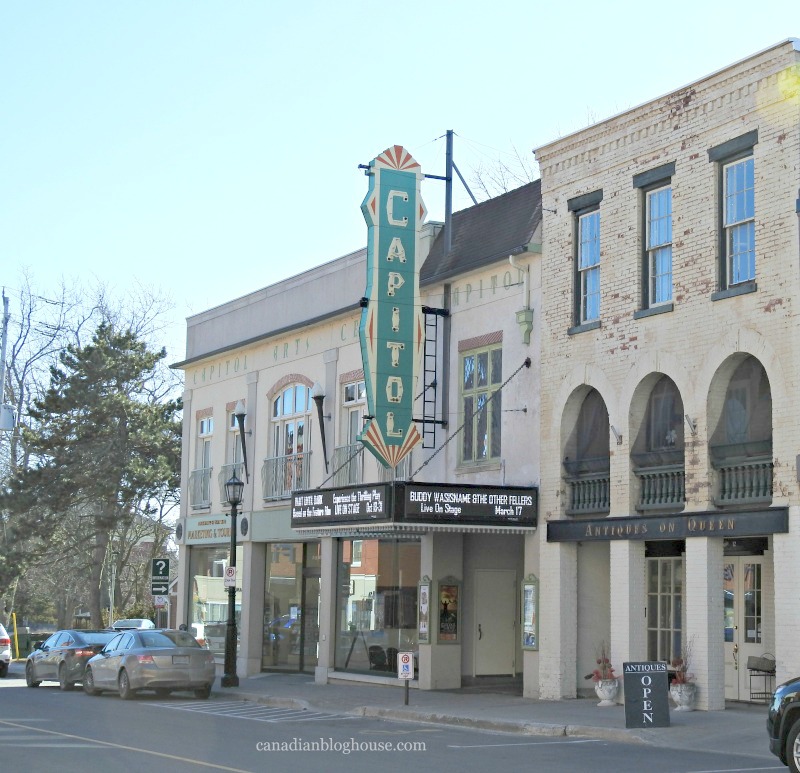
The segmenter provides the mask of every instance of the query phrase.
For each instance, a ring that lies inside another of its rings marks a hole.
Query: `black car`
[[[72,690],[76,682],[82,682],[86,662],[103,648],[107,642],[117,635],[117,631],[101,630],[70,630],[59,630],[43,642],[37,642],[32,653],[27,657],[25,671],[27,687],[36,688],[45,680],[58,681],[61,690]]]
[[[781,759],[793,773],[800,773],[800,676],[778,686],[773,695],[767,718],[767,727],[769,738],[770,751]]]

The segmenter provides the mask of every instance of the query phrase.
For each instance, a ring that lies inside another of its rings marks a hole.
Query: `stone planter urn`
[[[617,678],[611,679],[602,679],[595,681],[594,687],[596,694],[600,701],[597,705],[601,707],[616,706],[616,698],[619,691],[619,682]]]
[[[696,693],[696,684],[692,682],[671,685],[669,692],[672,699],[676,705],[676,711],[693,711],[695,707]]]

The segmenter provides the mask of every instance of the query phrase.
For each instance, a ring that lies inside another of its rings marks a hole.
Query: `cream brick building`
[[[570,697],[591,684],[582,678],[593,669],[596,648],[605,640],[619,674],[624,661],[671,659],[690,643],[700,709],[723,709],[726,698],[748,700],[771,687],[769,677],[751,678],[747,658],[772,653],[777,660],[777,681],[800,672],[800,492],[798,488],[800,349],[800,238],[800,41],[788,40],[671,93],[534,150],[541,169],[543,220],[542,308],[541,483],[538,573],[542,576],[541,651],[531,658],[542,698]]]

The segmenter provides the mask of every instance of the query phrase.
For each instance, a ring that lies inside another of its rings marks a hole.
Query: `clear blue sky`
[[[5,0],[0,10],[0,281],[9,290],[12,316],[20,268],[28,267],[42,290],[59,278],[100,278],[121,294],[133,280],[169,291],[175,304],[171,333],[164,339],[172,362],[183,357],[184,318],[364,246],[367,232],[359,207],[368,183],[358,168],[393,143],[405,145],[428,173],[444,174],[444,131],[456,130],[455,159],[465,177],[479,164],[520,153],[661,95],[785,39],[800,36],[800,11],[795,0],[730,1],[723,4],[680,0],[660,5],[637,2],[433,1],[330,0],[283,4],[272,0],[127,0]],[[443,183],[424,182],[423,193],[431,218],[443,216]],[[456,186],[455,209],[470,205],[467,196]]]

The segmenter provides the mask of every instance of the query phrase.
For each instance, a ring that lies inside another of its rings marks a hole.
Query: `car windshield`
[[[140,639],[144,648],[155,648],[164,647],[168,648],[181,647],[192,647],[199,648],[199,644],[191,634],[181,631],[154,631],[140,634]]]

